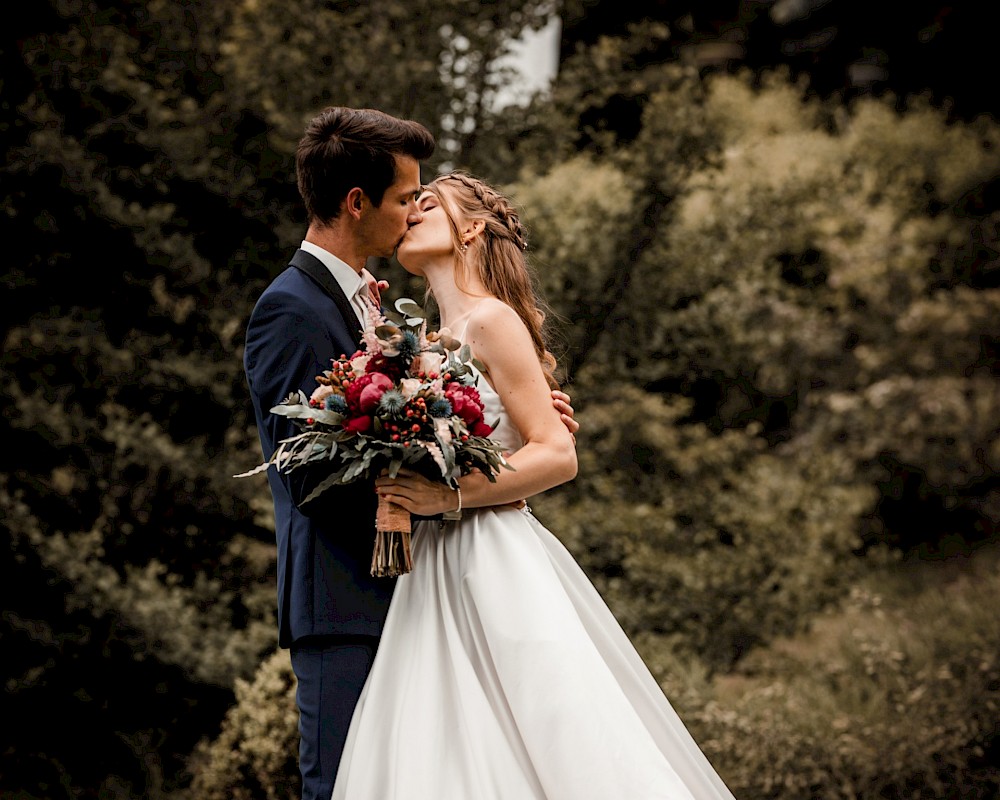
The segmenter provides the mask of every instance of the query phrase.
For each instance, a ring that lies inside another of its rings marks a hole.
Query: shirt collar
[[[367,284],[357,271],[341,259],[316,244],[303,240],[299,248],[318,258],[334,277],[349,300],[353,302],[356,295],[362,288],[366,288]]]

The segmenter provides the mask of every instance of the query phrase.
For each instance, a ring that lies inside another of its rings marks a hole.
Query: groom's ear
[[[359,218],[363,208],[365,196],[363,190],[358,187],[354,187],[348,192],[344,202],[346,211],[355,219]]]

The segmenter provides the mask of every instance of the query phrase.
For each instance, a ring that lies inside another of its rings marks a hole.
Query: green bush
[[[779,641],[749,656],[734,674],[716,679],[713,702],[685,709],[684,715],[738,798],[749,800],[772,798],[831,800],[845,798],[992,798],[1000,791],[1000,774],[995,763],[1000,703],[1000,621],[995,610],[1000,602],[1000,554],[995,549],[970,558],[937,563],[907,563],[878,570],[857,586],[839,610],[819,618],[809,634]],[[678,678],[665,681],[668,694]]]
[[[605,396],[581,392],[580,475],[573,484],[532,502],[541,517],[580,559],[630,635],[653,634],[660,646],[697,656],[714,669],[725,669],[759,643],[802,629],[816,612],[842,596],[857,577],[860,565],[851,553],[860,547],[857,519],[873,501],[874,490],[852,480],[838,453],[821,454],[805,462],[768,451],[756,423],[716,435],[702,424],[682,422],[690,412],[690,402],[677,398],[668,400],[626,385]],[[599,383],[595,377],[586,376],[587,386]]]
[[[285,800],[299,795],[297,708],[295,704],[296,682],[287,650],[278,650],[265,660],[252,681],[236,680],[236,702],[223,719],[219,735],[213,740],[205,739],[198,744],[188,764],[192,779],[189,787],[182,795],[193,800]]]

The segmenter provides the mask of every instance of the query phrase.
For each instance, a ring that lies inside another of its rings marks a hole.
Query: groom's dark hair
[[[296,166],[298,188],[310,220],[325,222],[338,217],[342,202],[352,188],[360,187],[375,206],[380,206],[385,192],[395,179],[395,156],[400,155],[409,156],[419,161],[431,156],[435,148],[434,138],[424,126],[414,121],[400,119],[375,109],[357,109],[342,107],[328,107],[314,117],[297,147]]]

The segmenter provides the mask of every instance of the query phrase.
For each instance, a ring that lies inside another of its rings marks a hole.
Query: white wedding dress
[[[592,583],[562,544],[525,509],[466,509],[460,522],[419,521],[413,532],[413,572],[398,578],[376,658],[353,716],[332,797],[336,800],[663,800],[733,798],[691,736]],[[480,376],[478,386],[490,421],[501,421],[492,434],[513,452],[522,442],[491,386]]]

